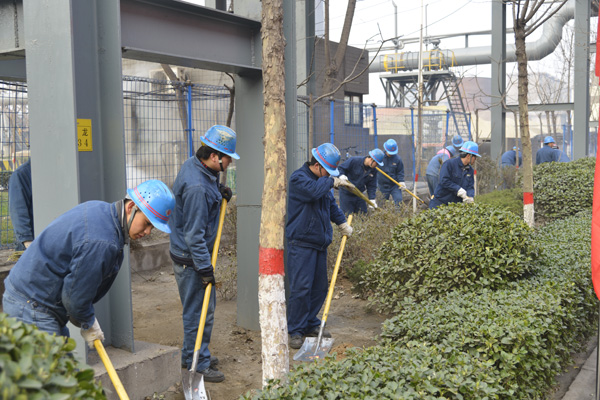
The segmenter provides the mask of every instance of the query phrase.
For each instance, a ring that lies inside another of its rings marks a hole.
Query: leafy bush
[[[483,194],[491,192],[495,190],[502,185],[503,176],[503,172],[499,167],[499,162],[486,155],[482,155],[477,161],[476,165],[478,193]]]
[[[8,318],[6,314],[0,313],[0,395],[6,399],[51,399],[55,400],[78,399],[101,399],[105,398],[100,385],[94,381],[94,371],[78,363],[69,352],[75,350],[75,343],[73,339],[53,336],[38,330],[35,326],[23,323],[12,318]]]
[[[512,189],[498,190],[482,195],[475,196],[475,202],[481,204],[487,204],[508,210],[522,217],[523,215],[523,196],[521,188],[516,188]]]
[[[573,215],[580,211],[592,207],[593,196],[594,173],[596,158],[583,158],[578,160],[566,163],[551,162],[538,165],[534,167],[534,196],[536,216],[548,221],[562,218]]]
[[[6,189],[8,189],[9,181],[11,175],[13,171],[0,171],[0,187]]]
[[[476,204],[466,205],[461,203],[449,205],[426,211],[398,225],[393,231],[391,239],[382,245],[379,256],[371,265],[364,278],[365,285],[372,293],[370,300],[379,311],[399,311],[405,297],[412,297],[418,301],[437,297],[457,288],[499,288],[529,272],[532,261],[538,257],[538,250],[530,241],[532,230],[515,214],[492,206]]]

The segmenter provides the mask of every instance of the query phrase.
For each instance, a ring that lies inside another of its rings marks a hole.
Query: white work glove
[[[463,197],[463,202],[466,203],[472,203],[474,202],[474,198],[472,197],[465,197],[464,199]]]
[[[351,184],[348,179],[347,176],[343,175],[338,176],[340,177],[333,177],[334,183],[334,188],[338,188],[341,186],[351,186]]]
[[[462,188],[460,188],[457,192],[457,196],[463,198],[464,200],[467,196],[466,190]]]
[[[24,247],[27,249],[30,245],[32,242],[33,241],[26,241],[24,242],[23,243]]]
[[[95,319],[93,325],[88,329],[81,329],[81,334],[90,349],[94,348],[94,340],[98,339],[102,341],[104,340],[104,335],[101,329],[97,319]]]
[[[405,182],[400,182],[399,185],[401,189],[405,189],[407,188]]]
[[[342,234],[344,236],[350,237],[351,236],[353,232],[353,228],[346,222],[340,224],[339,227]]]
[[[374,209],[378,208],[377,204],[375,199],[370,199],[370,201],[373,205],[368,204],[368,208],[370,209]]]

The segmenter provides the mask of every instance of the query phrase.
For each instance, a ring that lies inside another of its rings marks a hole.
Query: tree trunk
[[[284,57],[285,40],[283,34],[283,0],[262,0],[262,55],[265,133],[264,138],[264,183],[262,199],[262,209],[259,242],[259,309],[262,345],[263,385],[270,379],[279,379],[285,383],[289,365],[288,340],[284,283],[284,231],[286,200],[286,130],[285,107],[285,80]]]
[[[516,52],[518,67],[518,89],[519,121],[523,152],[522,157],[523,159],[522,180],[524,212],[524,219],[527,224],[532,227],[534,226],[533,176],[533,169],[532,152],[529,128],[528,109],[528,89],[527,60],[525,42],[525,27],[517,18],[514,29]]]

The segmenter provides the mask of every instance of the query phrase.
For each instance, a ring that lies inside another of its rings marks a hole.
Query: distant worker
[[[504,167],[510,166],[514,166],[516,165],[517,153],[517,148],[515,145],[512,149],[502,154],[501,159],[501,166]],[[522,153],[519,149],[518,156],[518,166],[521,167],[522,163]]]
[[[560,157],[560,155],[554,147],[555,143],[554,139],[550,136],[547,136],[544,140],[544,144],[542,148],[537,151],[536,156],[536,165],[547,162],[551,162],[558,161]]]
[[[478,145],[471,141],[466,141],[460,149],[460,157],[453,158],[443,163],[441,170],[439,183],[434,192],[434,196],[430,202],[429,208],[435,208],[443,204],[456,203],[460,202],[471,203],[474,201],[474,171],[473,166],[479,156]]]
[[[369,155],[365,157],[359,156],[352,157],[343,162],[339,167],[342,180],[347,178],[360,192],[367,191],[367,197],[377,209],[376,201],[377,177],[377,170],[374,168],[378,165],[382,168],[385,155],[382,150],[378,149],[369,150]],[[346,190],[340,190],[340,205],[345,215],[358,212],[367,213],[367,205],[364,200]]]
[[[232,194],[231,189],[219,183],[219,175],[239,156],[236,152],[236,134],[231,128],[220,125],[214,125],[199,139],[202,143],[195,155],[187,159],[182,165],[173,185],[176,204],[170,223],[171,230],[170,241],[170,255],[183,309],[182,313],[184,336],[181,357],[181,366],[189,370],[193,362],[193,356],[206,287],[210,283],[215,286],[214,268],[211,258],[216,237],[221,204],[223,199],[231,200]],[[217,357],[211,357],[209,346],[213,327],[216,302],[216,291],[212,289],[209,303],[196,372],[202,373],[205,382],[221,382],[226,378],[223,373],[215,368],[218,362]]]
[[[331,190],[344,185],[344,180],[339,178],[338,165],[341,157],[338,149],[332,143],[325,143],[312,150],[312,158],[291,175],[288,187],[289,192],[285,233],[288,242],[287,251],[286,272],[290,288],[287,313],[288,332],[290,336],[289,346],[294,349],[299,349],[302,345],[305,337],[317,337],[321,323],[317,316],[326,298],[328,285],[327,268],[327,247],[331,244],[333,232],[331,221],[339,226],[341,234],[351,236],[353,229],[348,224],[342,211],[337,204]],[[331,337],[330,332],[324,331],[323,337]]]
[[[461,136],[457,134],[452,139],[452,144],[437,152],[436,154],[446,154],[449,158],[453,157],[451,150],[452,147],[455,151],[455,155],[463,144],[465,142],[464,141]]]
[[[2,305],[5,313],[26,323],[33,324],[43,331],[68,337],[69,331],[66,325],[70,321],[76,326],[81,328],[81,334],[91,349],[95,339],[104,340],[104,335],[95,314],[94,304],[106,295],[118,274],[124,258],[124,245],[148,235],[154,227],[166,233],[170,232],[167,223],[175,205],[175,200],[171,191],[162,181],[149,180],[132,189],[128,189],[126,198],[113,203],[98,201],[89,201],[78,205],[52,221],[29,246],[12,269],[4,282],[5,288]]]
[[[556,143],[555,142],[553,148],[558,152],[557,161],[560,162],[569,162],[571,161],[564,151],[561,151]]]
[[[16,250],[20,251],[24,250],[30,245],[34,238],[33,206],[32,201],[31,161],[27,160],[12,173],[9,180],[9,189],[8,193],[9,201],[9,213],[13,227],[16,243],[17,241]]]
[[[447,146],[446,148],[447,152],[443,153],[438,153],[432,158],[428,164],[426,171],[426,178],[430,195],[430,197],[433,196],[435,189],[439,182],[440,171],[443,163],[450,159],[458,154],[458,150],[453,147],[455,146]]]
[[[383,147],[385,155],[381,170],[391,177],[403,187],[401,188],[406,188],[404,180],[404,166],[402,160],[398,155],[398,147],[397,143],[394,139],[390,139],[385,142]],[[402,201],[402,189],[383,174],[377,174],[377,183],[380,191],[383,195],[383,197],[386,201],[391,196],[396,206],[398,206]]]

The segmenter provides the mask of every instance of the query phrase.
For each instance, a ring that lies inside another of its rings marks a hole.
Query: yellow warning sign
[[[77,131],[78,151],[93,151],[92,138],[92,126],[91,119],[77,119]]]

